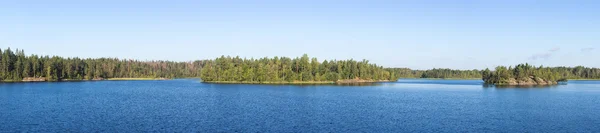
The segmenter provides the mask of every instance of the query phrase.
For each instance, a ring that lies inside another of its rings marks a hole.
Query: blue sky
[[[305,53],[320,59],[367,59],[374,63],[388,67],[407,67],[417,69],[443,68],[464,69],[479,69],[501,65],[512,65],[526,62],[538,65],[553,66],[578,66],[600,67],[600,38],[600,2],[592,1],[563,0],[559,1],[494,0],[425,0],[413,1],[391,0],[309,0],[293,1],[271,0],[216,0],[212,1],[196,0],[109,0],[95,1],[73,0],[0,0],[0,48],[24,48],[28,54],[55,55],[73,57],[114,57],[147,60],[167,60],[184,61],[200,59],[209,59],[223,55],[247,57],[283,56],[296,57]]]

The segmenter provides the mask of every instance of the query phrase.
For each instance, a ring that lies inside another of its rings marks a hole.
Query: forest
[[[305,54],[301,57],[294,58],[282,57],[265,58],[255,59],[248,59],[237,57],[222,56],[213,60],[206,61],[200,77],[203,81],[212,82],[234,81],[241,82],[300,82],[323,81],[334,81],[352,79],[379,81],[386,80],[393,81],[399,78],[396,73],[389,72],[389,70],[375,64],[371,64],[366,60],[359,61],[351,60],[325,60],[321,62],[315,58],[311,58]]]
[[[496,72],[490,69],[482,70],[464,70],[446,69],[436,68],[428,70],[412,70],[408,68],[386,68],[397,76],[401,78],[421,78],[458,79],[479,79],[483,77],[483,73],[487,71],[492,72]],[[600,68],[592,68],[580,66],[574,67],[547,67],[541,66],[535,69],[542,68],[547,69],[557,75],[554,77],[559,77],[567,79],[600,79]],[[510,69],[510,71],[517,69],[512,67],[499,66],[494,69],[504,71],[504,69]],[[526,64],[517,65],[517,67],[523,67],[523,65],[527,65],[527,67],[532,67],[533,70],[533,66]],[[524,69],[526,68],[518,68],[520,69]]]
[[[0,49],[0,81],[20,81],[24,78],[30,77],[43,78],[47,81],[76,80],[109,79],[107,78],[170,78],[193,77],[199,76],[200,69],[202,65],[202,61],[188,62],[154,61],[121,60],[114,58],[83,59],[77,58],[66,58],[55,56],[42,56],[34,55],[26,56],[23,50],[17,50],[13,52],[10,48],[4,50]]]
[[[529,64],[519,64],[514,67],[510,67],[500,66],[496,67],[494,71],[487,69],[482,72],[482,79],[487,83],[506,83],[512,79],[521,80],[531,77],[540,78],[545,80],[554,81],[564,81],[568,79],[600,79],[600,68],[592,68],[580,66],[574,67],[546,67],[542,66],[536,67]]]
[[[566,81],[565,75],[561,75],[558,68],[542,67],[544,66],[537,67],[527,64],[521,64],[511,67],[499,66],[495,68],[495,71],[491,71],[487,69],[482,72],[482,78],[486,84],[506,85],[536,85],[557,84],[558,81]]]
[[[423,78],[444,79],[479,79],[482,77],[481,72],[483,71],[477,70],[458,70],[443,68],[436,68],[428,70],[412,70],[408,68],[386,68],[397,76],[401,78]]]
[[[401,78],[430,78],[453,79],[483,79],[487,82],[493,83],[498,82],[505,82],[509,79],[517,79],[529,76],[542,77],[549,80],[572,79],[600,79],[600,69],[580,66],[574,67],[535,67],[528,64],[523,64],[512,67],[499,66],[492,70],[458,70],[437,68],[429,70],[412,70],[408,68],[386,68],[371,63],[367,60],[328,60],[320,61],[307,55],[295,58],[281,57],[250,59],[237,57],[223,56],[210,60],[199,60],[187,62],[161,61],[143,61],[112,58],[69,58],[54,56],[25,55],[24,50],[14,50],[9,49],[0,49],[0,81],[20,81],[27,77],[42,78],[46,81],[79,80],[86,80],[120,78],[181,78],[198,77],[207,82],[215,81],[250,82],[291,82],[298,81],[302,82],[315,81],[333,81],[349,79],[372,80],[388,80],[392,81]]]

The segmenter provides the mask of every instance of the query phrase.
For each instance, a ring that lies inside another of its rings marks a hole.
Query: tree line
[[[386,80],[395,80],[399,78],[445,78],[468,79],[477,78],[490,79],[490,81],[500,81],[513,76],[538,75],[550,79],[600,79],[600,69],[580,66],[574,67],[535,67],[528,64],[523,64],[512,67],[498,66],[494,71],[488,70],[459,70],[447,69],[413,70],[406,68],[386,68],[370,63],[366,60],[328,60],[320,61],[315,58],[311,58],[306,55],[294,58],[282,57],[251,59],[236,57],[223,56],[210,60],[200,60],[189,62],[157,61],[143,61],[112,58],[67,58],[55,56],[45,56],[31,55],[27,56],[23,50],[14,51],[9,48],[4,50],[0,49],[0,81],[20,81],[24,78],[31,77],[42,77],[49,81],[70,80],[85,80],[115,78],[168,78],[199,77],[206,81],[248,81],[252,82],[275,81],[335,81],[343,79]],[[500,75],[492,79],[489,75]]]
[[[534,78],[549,81],[555,82],[557,81],[566,80],[566,77],[560,73],[569,73],[564,70],[568,69],[561,69],[556,67],[554,68],[539,66],[541,67],[537,67],[527,64],[520,64],[512,67],[499,66],[495,68],[495,71],[491,71],[487,69],[482,72],[482,78],[485,83],[492,84],[503,84],[508,83],[514,81],[526,81]],[[584,75],[579,75],[582,76]]]
[[[430,78],[453,79],[475,79],[482,78],[487,71],[491,72],[495,72],[498,70],[505,71],[512,71],[515,69],[519,69],[515,71],[520,71],[520,69],[533,69],[533,66],[526,64],[521,64],[514,67],[510,67],[502,66],[496,67],[494,71],[489,69],[481,70],[466,70],[442,69],[418,70],[412,70],[408,68],[387,68],[397,76],[401,78]],[[593,68],[581,66],[571,67],[548,67],[540,66],[535,69],[543,68],[544,70],[548,70],[554,74],[557,74],[554,76],[566,79],[600,79],[600,68]]]
[[[483,71],[479,70],[457,70],[445,68],[436,68],[428,70],[412,70],[408,68],[388,68],[391,72],[396,73],[397,76],[401,78],[430,78],[451,79],[477,79],[482,77],[481,72]]]
[[[31,77],[44,78],[48,81],[71,80],[87,80],[113,78],[167,78],[190,77],[195,77],[199,76],[202,61],[188,62],[155,61],[122,60],[115,58],[98,58],[96,59],[66,58],[55,56],[42,56],[34,55],[26,56],[23,50],[17,50],[13,52],[10,48],[4,50],[0,49],[0,81],[20,81],[24,78]]]
[[[555,67],[551,68],[551,71],[558,73],[558,75],[564,78],[569,79],[600,79],[600,68],[593,68],[581,66],[578,66],[574,67]]]
[[[200,78],[205,81],[227,81],[250,82],[284,82],[307,81],[334,81],[348,79],[375,80],[396,80],[399,78],[396,74],[389,71],[389,70],[375,64],[371,64],[366,60],[359,61],[351,60],[325,60],[321,62],[315,58],[311,58],[305,54],[301,57],[294,58],[282,57],[251,59],[242,58],[238,57],[222,56],[213,60],[208,60],[203,68]]]
[[[511,79],[521,80],[526,78],[537,77],[547,80],[552,81],[564,81],[568,79],[600,79],[600,68],[592,68],[580,66],[574,67],[546,67],[542,66],[536,67],[529,64],[520,64],[513,67],[500,66],[496,67],[494,71],[487,69],[482,72],[482,79],[487,83],[504,83]]]

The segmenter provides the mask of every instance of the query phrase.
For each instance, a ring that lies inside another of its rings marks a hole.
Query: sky
[[[0,5],[0,48],[24,49],[26,54],[53,55],[84,58],[111,57],[144,60],[162,60],[185,61],[213,58],[226,55],[254,58],[279,56],[296,57],[307,54],[320,60],[329,59],[366,59],[373,63],[387,67],[406,67],[414,69],[448,68],[455,69],[477,69],[492,68],[499,65],[515,65],[521,63],[549,66],[575,66],[600,67],[600,1],[562,0],[451,0],[264,0],[104,0],[100,1],[72,0],[1,0]]]

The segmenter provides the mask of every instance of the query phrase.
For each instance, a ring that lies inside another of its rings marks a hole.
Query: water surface
[[[492,87],[484,86],[480,80],[438,80],[404,79],[397,82],[380,84],[369,86],[269,85],[215,84],[205,84],[192,79],[163,81],[110,81],[88,82],[34,83],[0,83],[0,132],[185,132],[468,132],[600,132],[600,87],[600,81],[571,81],[566,85],[530,88]]]

